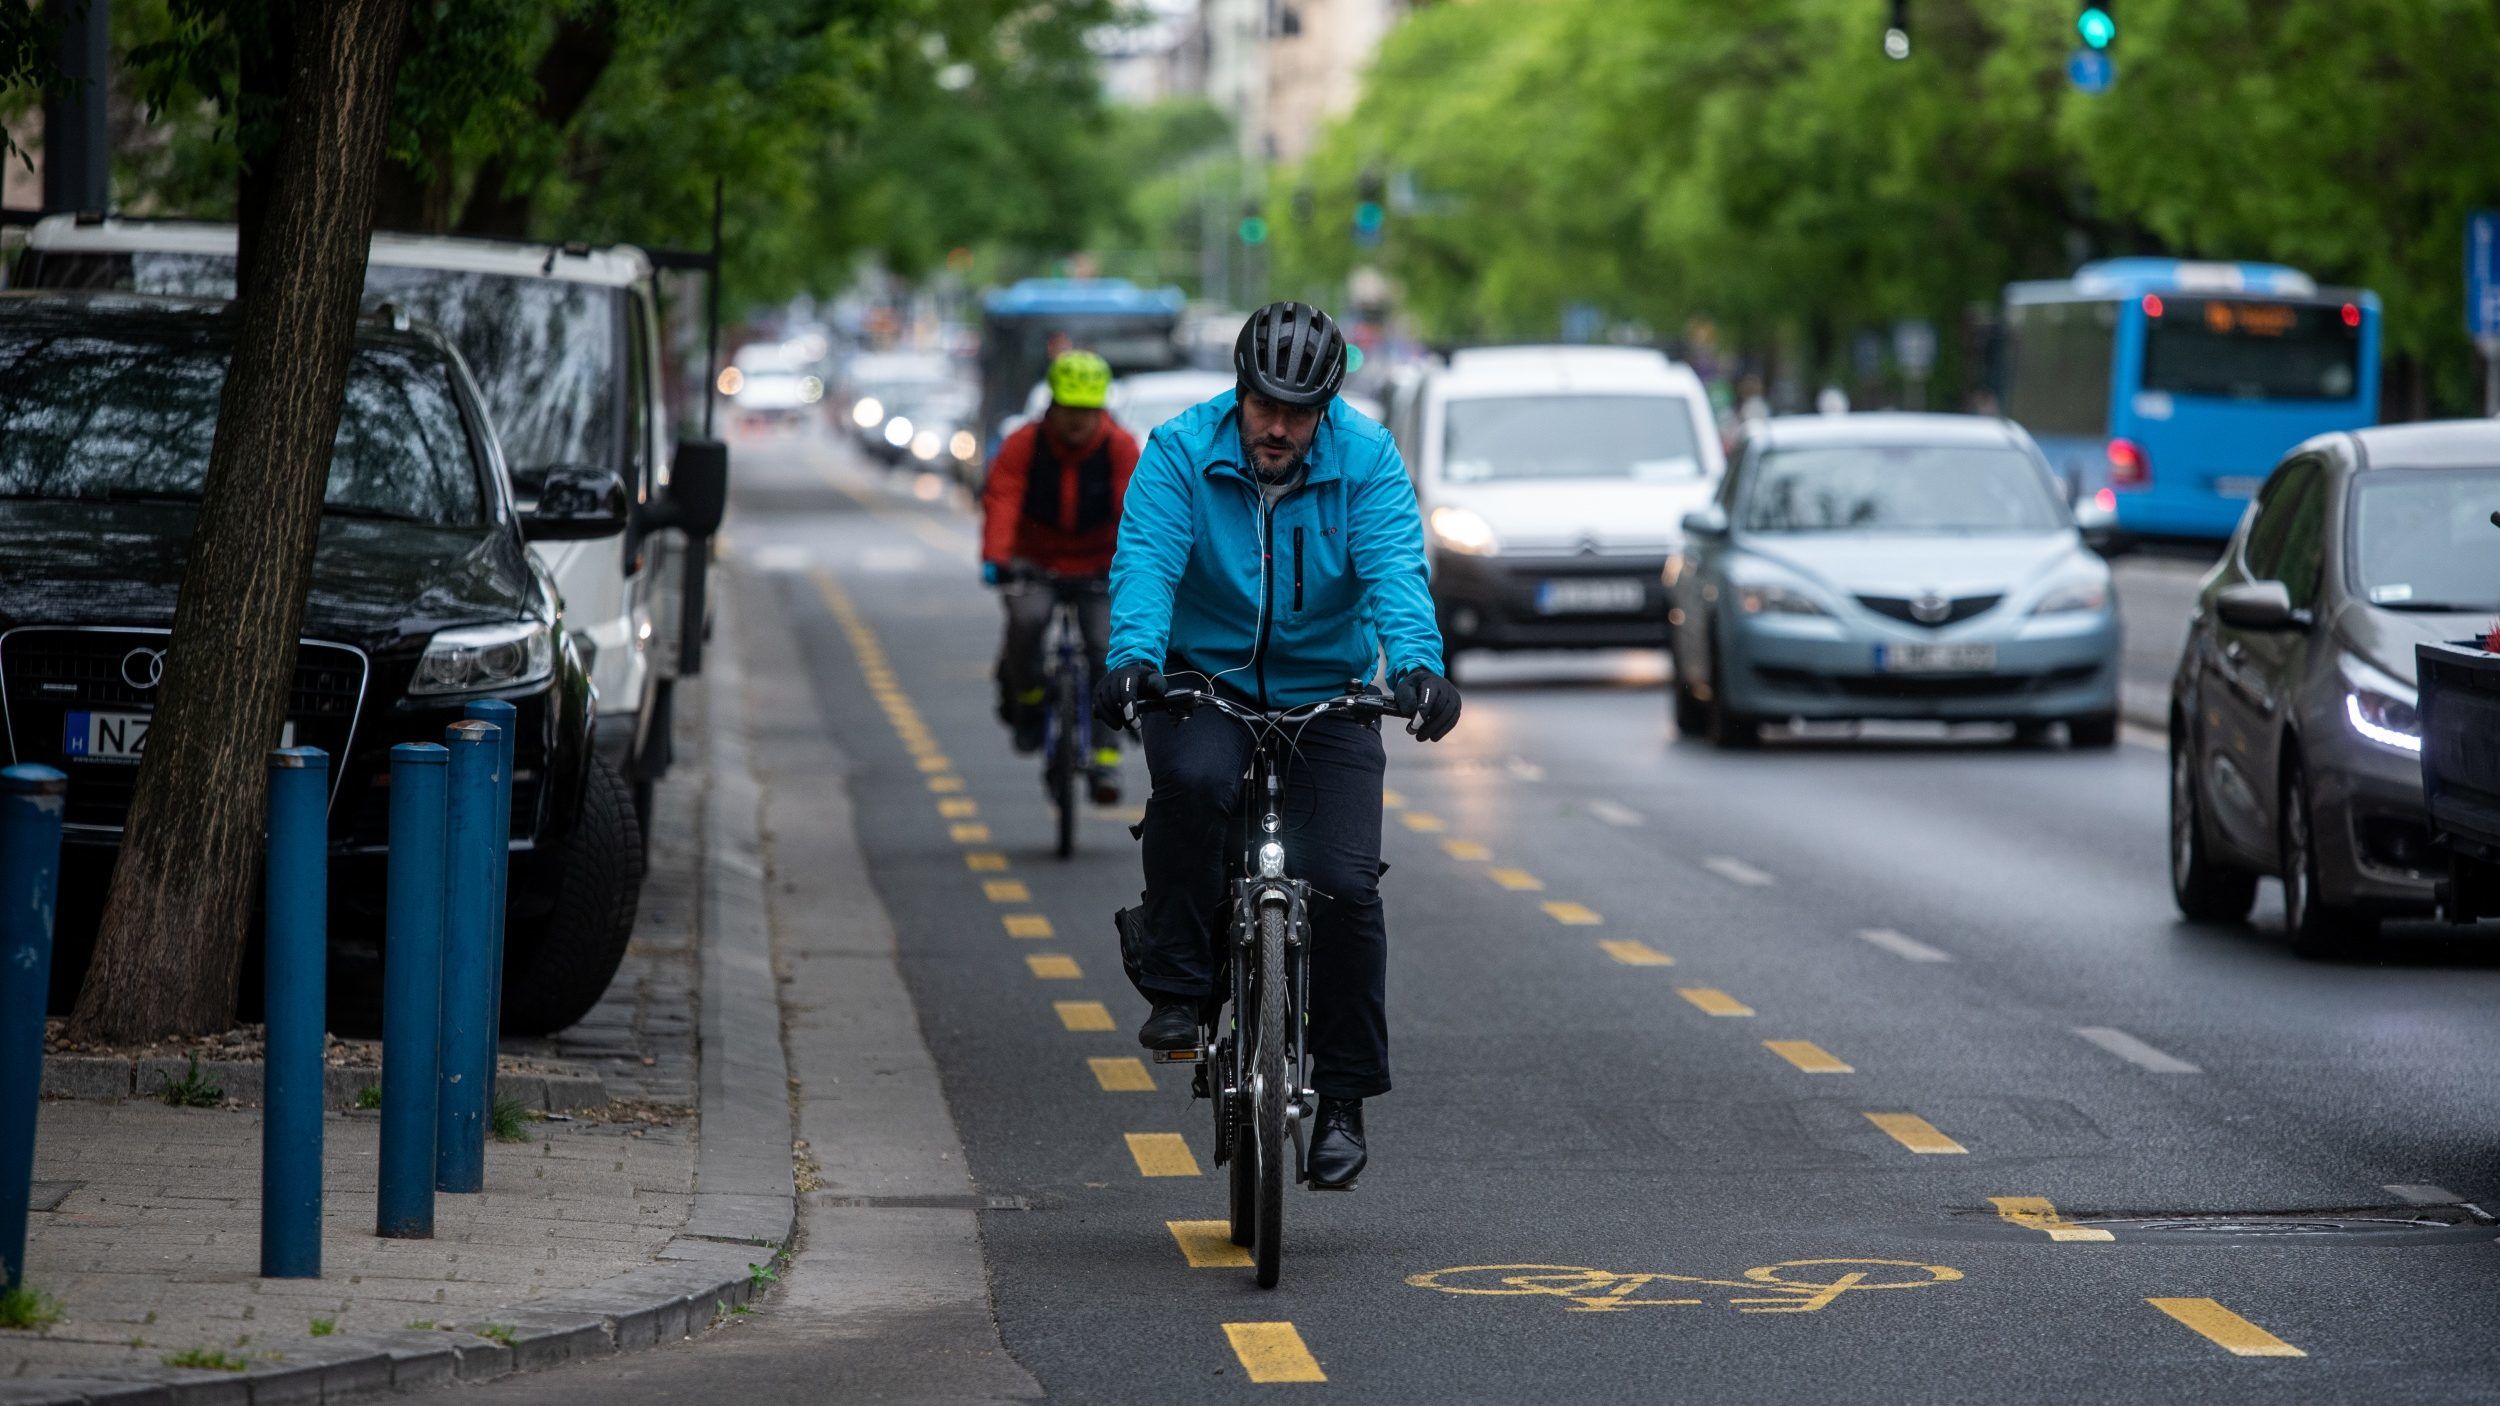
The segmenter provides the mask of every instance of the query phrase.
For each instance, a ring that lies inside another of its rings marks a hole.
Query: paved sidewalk
[[[362,1392],[479,1379],[681,1337],[742,1304],[754,1289],[746,1266],[768,1263],[789,1238],[793,1212],[790,1119],[776,1039],[780,1017],[765,954],[754,791],[741,744],[712,737],[709,680],[680,688],[680,767],[658,790],[651,861],[634,943],[606,999],[580,1025],[549,1040],[505,1042],[505,1052],[595,1067],[612,1100],[605,1109],[527,1123],[524,1141],[488,1144],[485,1192],[439,1196],[433,1241],[384,1240],[374,1235],[379,1123],[376,1114],[337,1109],[325,1121],[324,1277],[313,1281],[258,1278],[260,1116],[258,1108],[175,1109],[156,1101],[48,1101],[42,1108],[26,1283],[60,1303],[61,1319],[38,1332],[0,1332],[0,1402],[331,1401]],[[720,1031],[759,1029],[769,1049],[723,1046]],[[697,1138],[696,1105],[732,1108]],[[724,1091],[730,1074],[760,1090]]]

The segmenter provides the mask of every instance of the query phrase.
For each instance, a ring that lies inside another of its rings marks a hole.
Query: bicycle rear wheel
[[[1259,912],[1258,1040],[1255,1058],[1257,1178],[1253,1253],[1257,1285],[1272,1289],[1279,1281],[1281,1268],[1282,1201],[1289,1145],[1286,1124],[1289,1113],[1286,958],[1287,907],[1283,903],[1262,903]]]
[[[1245,1117],[1243,1094],[1225,1094],[1223,1084],[1238,1077],[1230,1038],[1218,1044],[1211,1071],[1217,1105],[1219,1150],[1227,1169],[1230,1241],[1246,1249],[1254,1244],[1257,1219],[1257,1163],[1249,1117]]]
[[[1053,750],[1050,780],[1051,797],[1056,813],[1056,855],[1063,860],[1071,857],[1075,848],[1079,781],[1088,760],[1081,755],[1080,732],[1075,691],[1063,675],[1055,681],[1054,698],[1056,745]]]

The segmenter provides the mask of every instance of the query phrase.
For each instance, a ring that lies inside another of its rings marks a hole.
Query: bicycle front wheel
[[[1255,1064],[1256,1103],[1257,1203],[1253,1251],[1257,1285],[1273,1289],[1280,1279],[1283,1188],[1289,1149],[1287,1126],[1289,1104],[1286,959],[1288,909],[1284,903],[1262,903],[1259,913],[1258,1031]]]

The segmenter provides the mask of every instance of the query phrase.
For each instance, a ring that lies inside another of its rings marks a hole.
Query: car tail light
[[[2109,481],[2112,487],[2134,489],[2148,487],[2151,479],[2149,461],[2141,446],[2126,438],[2114,438],[2107,443],[2106,452],[2109,468]]]

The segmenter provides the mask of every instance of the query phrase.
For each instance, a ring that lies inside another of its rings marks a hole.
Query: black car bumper
[[[1654,647],[1665,643],[1664,556],[1482,557],[1435,551],[1432,590],[1445,643],[1452,648],[1510,649]],[[1614,597],[1597,610],[1584,605],[1600,594]]]

